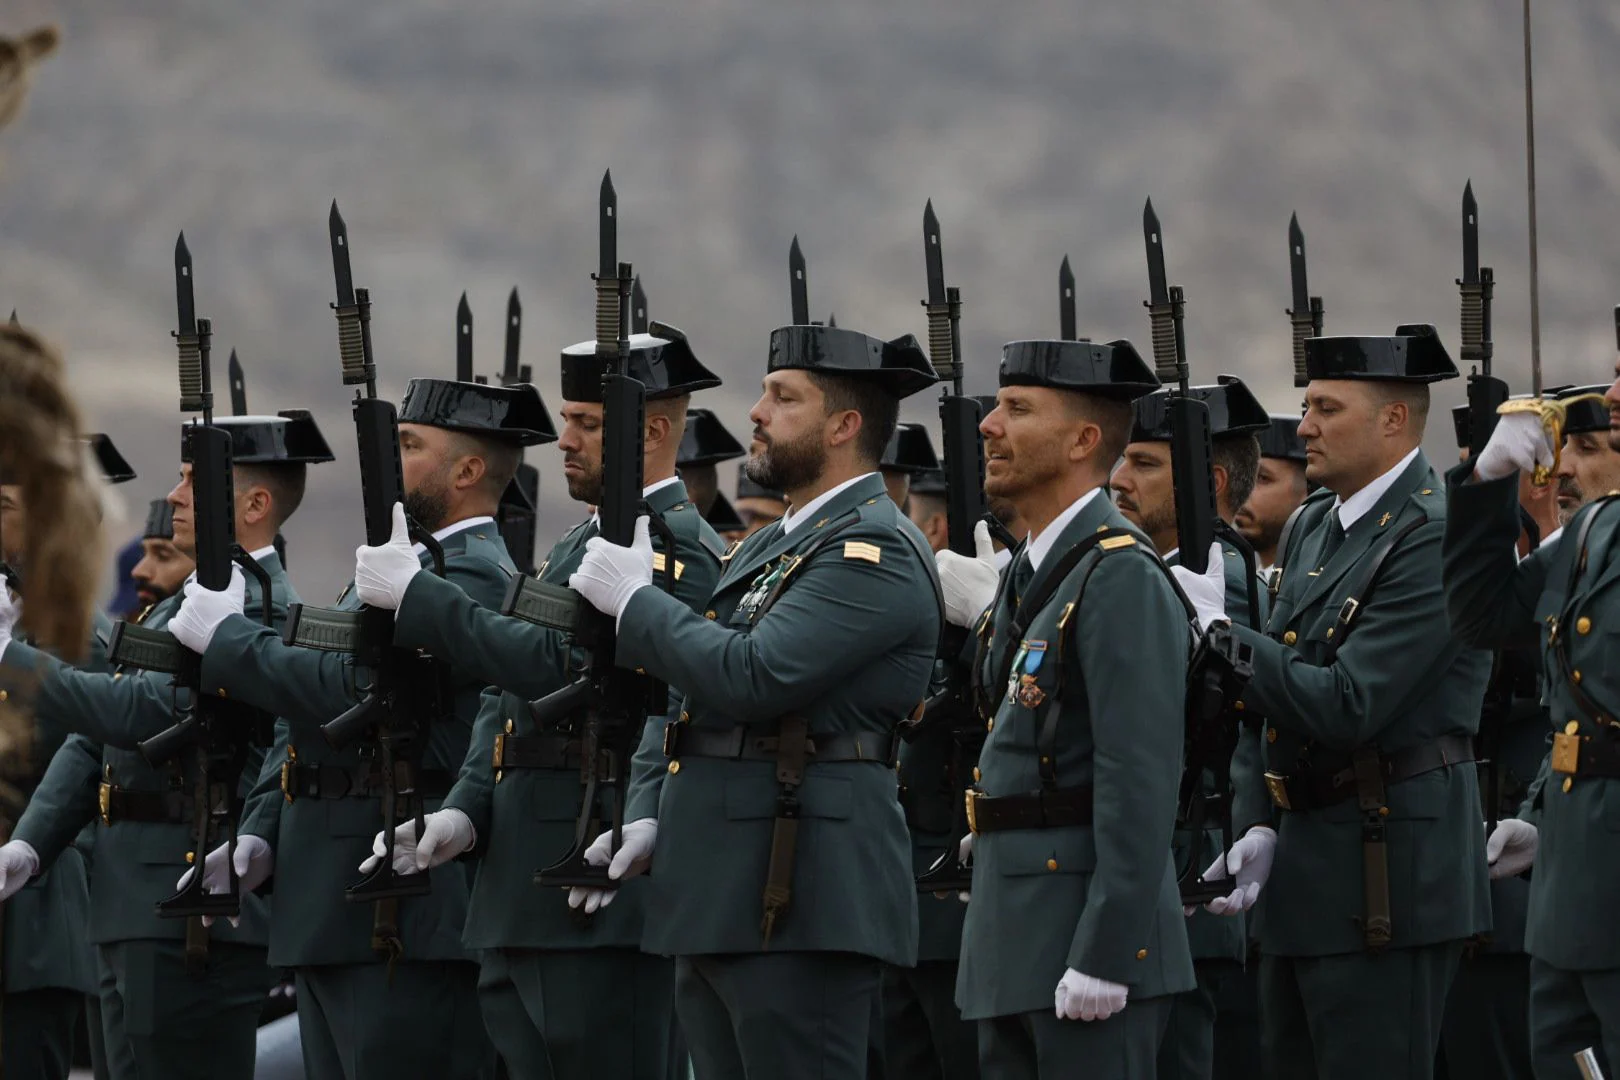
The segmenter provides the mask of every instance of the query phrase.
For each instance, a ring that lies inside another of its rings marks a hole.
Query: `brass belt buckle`
[[[967,821],[970,832],[975,835],[979,832],[976,819],[976,802],[981,793],[968,788],[965,792],[965,806]]]
[[[505,739],[514,732],[514,723],[512,719],[508,718],[503,732],[497,734],[494,742],[492,760],[494,772],[494,782],[499,784],[503,778]]]
[[[679,721],[667,721],[664,726],[662,752],[664,757],[672,760],[677,754],[677,745],[679,734]]]
[[[282,763],[280,774],[280,786],[286,803],[291,804],[294,800],[294,779],[293,772],[297,758],[296,748],[289,744],[287,756],[287,760]]]
[[[1559,732],[1554,734],[1550,758],[1550,767],[1553,772],[1571,776],[1577,774],[1581,736]]]
[[[1287,778],[1283,775],[1267,771],[1264,775],[1265,783],[1269,794],[1274,805],[1283,810],[1292,810],[1287,787]]]
[[[110,814],[113,785],[108,782],[104,781],[99,784],[98,795],[99,816],[104,826],[112,823]]]

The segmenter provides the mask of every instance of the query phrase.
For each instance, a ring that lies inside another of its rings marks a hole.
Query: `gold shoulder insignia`
[[[880,564],[881,558],[881,550],[877,545],[866,542],[856,541],[846,541],[843,550],[843,558],[848,559],[859,559],[875,564]]]
[[[653,556],[653,569],[655,573],[664,573],[667,564],[664,552],[655,552]],[[674,575],[676,580],[680,580],[684,572],[685,566],[684,562],[676,559]]]
[[[1098,542],[1098,546],[1105,551],[1116,550],[1134,546],[1137,542],[1134,536],[1125,535],[1106,538]]]
[[[728,563],[743,543],[740,539],[731,542],[719,558],[722,563]]]
[[[1381,528],[1386,526],[1393,517],[1390,513],[1386,512],[1382,516],[1378,523]]]

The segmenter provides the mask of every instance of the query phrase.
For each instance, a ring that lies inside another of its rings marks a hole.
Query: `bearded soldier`
[[[1258,434],[1261,452],[1253,488],[1241,504],[1233,520],[1236,527],[1255,550],[1262,573],[1267,573],[1276,561],[1283,527],[1308,494],[1305,445],[1298,435],[1299,416],[1270,414],[1268,428]]]
[[[1607,407],[1600,401],[1585,400],[1569,405],[1564,425],[1565,440],[1558,468],[1555,472],[1559,528],[1567,527],[1580,508],[1620,489],[1620,450],[1610,444]],[[1607,384],[1572,388],[1559,395],[1567,399],[1606,391]],[[1550,533],[1542,539],[1548,545],[1555,537]]]

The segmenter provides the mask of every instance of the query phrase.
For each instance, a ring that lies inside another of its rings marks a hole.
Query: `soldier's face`
[[[1167,541],[1173,548],[1176,525],[1173,478],[1169,443],[1152,441],[1130,443],[1110,480],[1117,507],[1124,516],[1144,532],[1164,551],[1162,541]]]
[[[979,428],[985,439],[986,472],[985,491],[990,498],[1017,502],[1021,496],[1052,483],[1072,469],[1067,449],[1076,422],[1074,413],[1059,391],[1044,387],[1012,386],[999,389],[995,406],[982,420]]]
[[[142,606],[149,606],[175,593],[195,567],[193,559],[183,553],[170,541],[159,538],[149,538],[142,541],[142,557],[130,572]]]
[[[907,514],[911,521],[917,526],[929,543],[932,550],[937,553],[948,545],[948,523],[945,501],[937,496],[912,493]]]
[[[1306,444],[1306,477],[1333,491],[1355,491],[1378,476],[1381,448],[1381,414],[1386,406],[1371,387],[1348,380],[1312,380],[1306,391],[1306,408],[1297,432]]]
[[[1614,369],[1616,378],[1605,395],[1605,401],[1609,407],[1610,421],[1610,428],[1608,440],[1611,448],[1620,451],[1620,362],[1617,362]]]
[[[15,567],[20,561],[22,552],[26,549],[25,516],[21,500],[21,488],[17,485],[0,485],[0,560],[7,561]]]
[[[449,430],[432,426],[408,423],[399,425],[404,504],[407,514],[426,530],[435,531],[442,527],[449,512],[449,499],[454,471],[460,461]]]
[[[1581,507],[1594,499],[1620,488],[1620,452],[1611,445],[1613,434],[1613,428],[1609,436],[1598,433],[1582,433],[1567,437],[1561,453],[1557,479],[1558,516],[1561,525],[1567,525]]]
[[[180,480],[165,498],[173,510],[173,545],[188,558],[195,559],[195,539],[193,509],[192,467],[188,464],[181,464]]]
[[[755,424],[746,469],[749,477],[766,488],[789,493],[814,485],[824,469],[830,428],[837,426],[827,408],[825,396],[805,372],[798,370],[770,372],[763,381],[763,395],[750,411],[750,419]]]
[[[1234,520],[1235,526],[1257,551],[1269,551],[1275,548],[1287,518],[1304,500],[1307,490],[1304,465],[1286,459],[1262,457],[1260,461],[1255,484],[1247,502],[1238,510]]]
[[[571,498],[594,506],[600,504],[602,488],[602,431],[603,405],[599,403],[565,401],[560,412],[563,424],[557,446],[563,452],[565,481]]]

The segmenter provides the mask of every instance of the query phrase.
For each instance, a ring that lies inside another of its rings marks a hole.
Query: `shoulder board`
[[[1122,535],[1105,538],[1098,542],[1098,546],[1105,551],[1113,551],[1137,545],[1136,537],[1129,535]]]
[[[661,574],[666,571],[667,561],[664,552],[654,552],[652,562],[652,566],[655,573]],[[678,581],[683,576],[686,565],[682,560],[675,559],[674,577]]]
[[[881,549],[878,545],[863,541],[850,540],[845,542],[843,549],[843,558],[861,560],[876,564],[881,564]]]

